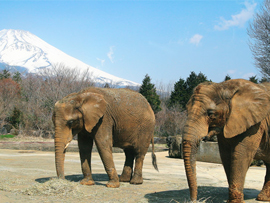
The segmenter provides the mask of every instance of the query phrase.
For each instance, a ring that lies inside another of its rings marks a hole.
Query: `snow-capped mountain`
[[[82,72],[88,69],[88,71],[97,83],[106,84],[104,83],[114,84],[118,86],[138,86],[139,84],[134,82],[117,77],[95,68],[91,66],[86,64],[79,60],[73,57],[68,55],[56,48],[47,43],[33,34],[27,31],[6,29],[0,31],[0,67],[7,65],[11,66],[16,67],[20,70],[24,69],[30,72],[35,73],[41,68],[49,68],[53,64],[62,64],[67,67],[74,68],[78,68]]]

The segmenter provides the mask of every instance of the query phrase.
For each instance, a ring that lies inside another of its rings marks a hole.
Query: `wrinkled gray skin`
[[[266,166],[266,173],[264,185],[262,190],[256,200],[270,201],[270,141],[269,137],[270,89],[270,83],[256,84],[246,80],[238,79],[236,80],[230,80],[220,83],[203,83],[197,86],[187,105],[188,117],[184,128],[183,139],[183,153],[186,173],[190,191],[191,200],[197,200],[196,163],[196,154],[199,143],[202,138],[209,137],[217,135],[220,153],[227,178],[229,186],[229,194],[228,203],[237,203],[244,202],[243,190],[246,173],[253,159],[253,158],[263,160]]]
[[[55,126],[55,161],[57,174],[59,178],[64,178],[64,166],[65,150],[72,139],[74,135],[78,134],[78,145],[80,153],[82,172],[84,177],[80,184],[93,185],[94,181],[92,177],[91,166],[91,154],[93,142],[95,142],[106,171],[109,177],[109,181],[106,186],[115,188],[120,186],[119,181],[126,182],[133,184],[142,184],[143,180],[142,175],[142,171],[143,161],[148,149],[149,145],[152,139],[152,159],[154,167],[157,169],[156,160],[154,153],[153,139],[155,122],[155,117],[150,105],[142,95],[134,91],[127,89],[88,88],[80,92],[71,94],[56,103],[53,115],[53,122]],[[118,177],[114,164],[112,154],[112,146],[124,149],[126,159],[122,174]],[[135,161],[135,166],[133,170],[134,159]]]

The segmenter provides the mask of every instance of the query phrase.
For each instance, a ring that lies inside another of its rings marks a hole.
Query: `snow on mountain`
[[[100,70],[88,65],[77,59],[73,57],[68,55],[56,48],[52,46],[36,36],[27,31],[6,29],[0,31],[0,66],[6,64],[12,66],[24,68],[30,72],[35,73],[41,68],[51,67],[52,64],[62,64],[67,67],[80,69],[81,72],[88,71],[97,83],[106,84],[104,83],[114,84],[118,86],[139,86],[139,84],[134,82],[117,77]]]

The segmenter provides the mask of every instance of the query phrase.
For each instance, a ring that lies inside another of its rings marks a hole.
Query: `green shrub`
[[[256,160],[254,159],[251,164],[251,166],[260,166],[264,165],[264,162],[261,160]]]
[[[16,136],[15,135],[7,134],[5,135],[0,135],[0,139],[8,138],[12,138]]]

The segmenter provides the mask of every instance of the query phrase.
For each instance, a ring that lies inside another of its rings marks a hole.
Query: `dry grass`
[[[206,203],[207,201],[210,202],[208,201],[210,197],[209,198],[205,198],[195,201],[186,201],[183,203]],[[173,199],[168,203],[181,203]]]
[[[56,178],[50,179],[49,181],[42,183],[36,183],[30,186],[25,185],[25,180],[21,179],[17,179],[5,178],[0,181],[0,190],[8,192],[13,192],[20,193],[25,195],[34,196],[47,196],[68,197],[75,197],[79,198],[84,196],[83,195],[79,188],[80,184],[66,180],[64,180]],[[18,186],[25,188],[23,189],[17,189]]]
[[[68,197],[66,196],[78,197],[82,197],[83,195],[80,191],[79,187],[80,185],[78,183],[72,182],[65,180],[55,178],[43,183],[36,183],[32,186],[24,190],[21,190],[22,193],[26,195],[30,195],[35,196],[39,195],[52,196],[50,195],[57,196],[63,196]]]

